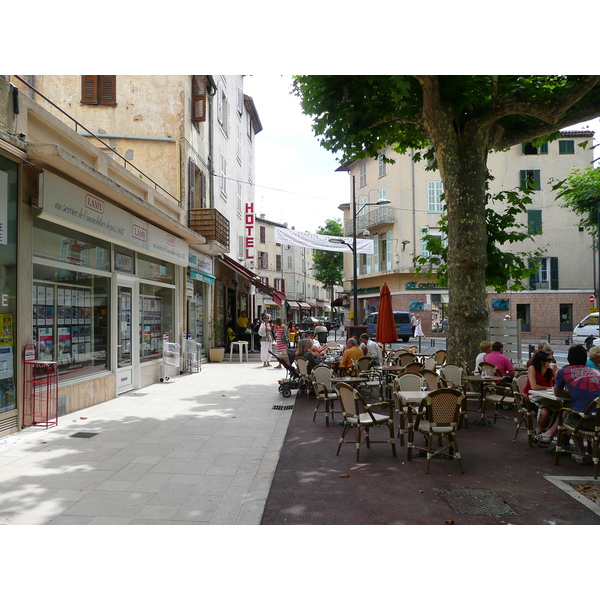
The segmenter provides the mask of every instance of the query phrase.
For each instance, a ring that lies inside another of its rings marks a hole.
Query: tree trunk
[[[451,242],[448,247],[447,266],[449,297],[449,334],[447,346],[449,362],[459,364],[462,358],[471,366],[477,354],[480,342],[489,338],[489,311],[487,303],[486,280],[487,257],[486,202],[485,188],[487,169],[487,131],[474,129],[470,131],[455,131],[456,124],[452,122],[452,130],[437,138],[436,155],[443,181],[448,220],[448,237]]]

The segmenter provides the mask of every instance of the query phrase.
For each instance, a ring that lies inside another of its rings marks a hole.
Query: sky
[[[292,76],[272,75],[251,75],[244,78],[244,92],[253,98],[264,130],[255,137],[255,208],[257,216],[264,213],[266,219],[293,227],[298,230],[314,232],[329,219],[343,217],[338,205],[350,201],[351,187],[348,173],[335,171],[341,164],[332,153],[322,148],[312,131],[310,118],[302,113],[298,96],[290,94]],[[596,119],[567,129],[580,129],[589,128],[596,132],[595,141],[599,144],[600,132],[600,119]],[[600,148],[596,148],[594,157],[599,158]]]

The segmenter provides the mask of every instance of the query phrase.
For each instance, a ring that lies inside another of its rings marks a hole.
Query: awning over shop
[[[300,308],[299,304],[295,301],[287,301],[287,304],[288,308],[295,310],[299,310]]]
[[[225,255],[221,255],[217,257],[222,263],[236,271],[246,278],[249,279],[250,283],[266,294],[269,295],[277,306],[281,306],[285,299],[285,294],[262,282],[258,275],[254,273],[236,261]]]
[[[311,308],[319,308],[319,305],[317,304],[312,303],[308,303]]]
[[[309,303],[303,302],[298,302],[299,308],[305,310],[309,310],[311,309],[311,305]]]
[[[189,267],[188,270],[189,277],[196,280],[212,284],[214,284],[216,280],[215,276],[210,275]]]

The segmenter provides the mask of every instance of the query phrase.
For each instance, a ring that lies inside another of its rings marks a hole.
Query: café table
[[[421,402],[428,394],[428,390],[420,391],[396,391],[394,397],[395,409],[399,416],[399,425],[397,438],[400,438],[400,445],[404,446],[404,434],[408,433],[408,438],[410,441],[413,424],[413,415],[417,413],[419,407]],[[405,428],[405,417],[407,417],[407,423],[408,431]],[[404,413],[404,407],[408,409]]]
[[[559,397],[555,395],[552,387],[544,390],[531,390],[529,397],[530,401],[535,404],[538,408],[547,407],[553,412],[571,402],[570,398]]]
[[[367,377],[351,376],[342,376],[338,377],[332,377],[331,380],[332,383],[346,383],[356,388],[360,384],[368,381]]]
[[[479,411],[481,414],[481,409],[483,404],[484,398],[485,388],[485,384],[498,383],[504,378],[497,376],[483,376],[480,374],[476,374],[472,375],[463,375],[463,380],[466,381],[477,384],[479,387],[480,392],[479,405]],[[481,416],[472,423],[476,424],[480,424],[481,420]],[[490,424],[488,420],[484,419],[482,425],[486,425]]]

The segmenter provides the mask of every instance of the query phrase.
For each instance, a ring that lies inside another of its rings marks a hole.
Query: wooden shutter
[[[262,226],[261,225],[259,230],[260,232],[260,243],[266,243],[266,228]]]
[[[282,258],[280,254],[276,255],[276,269],[277,271],[281,271],[282,269]]]
[[[97,84],[98,80],[96,75],[86,75],[82,77],[82,85],[81,104],[97,104],[98,91]]]
[[[200,192],[201,204],[201,208],[207,208],[206,201],[206,176],[205,174],[202,170],[200,173],[200,184],[201,188]]]
[[[530,290],[536,290],[536,273],[532,273],[529,277],[529,286]],[[528,268],[531,269],[535,268],[536,266],[533,260],[529,259],[528,260]]]
[[[550,289],[555,290],[559,290],[558,271],[558,257],[550,257]]]
[[[112,106],[116,105],[116,75],[99,75],[98,78],[99,100],[99,104]]]
[[[533,235],[538,235],[542,233],[542,210],[527,210],[528,220],[528,232]]]
[[[206,76],[193,76],[192,91],[192,122],[204,122],[206,119]]]
[[[195,197],[195,163],[189,158],[188,180],[188,204],[189,208],[196,208]]]

